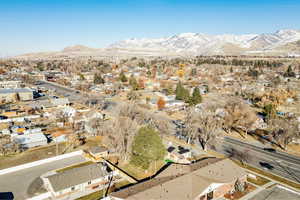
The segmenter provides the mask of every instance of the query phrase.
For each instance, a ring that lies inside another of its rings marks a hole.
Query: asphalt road
[[[58,86],[60,85],[45,81],[41,81],[40,80],[41,84],[37,86],[44,87],[47,89],[55,90],[55,94],[56,93],[59,95],[61,95],[69,98],[69,100],[74,101],[83,101],[87,100],[86,96],[85,96],[80,93],[76,93],[76,90],[74,89],[69,88],[61,86]]]
[[[43,174],[49,171],[57,169],[62,168],[82,162],[87,161],[81,156],[73,156],[75,157],[68,158],[61,160],[55,161],[30,168],[11,173],[2,175],[0,175],[0,192],[11,192],[15,195],[15,200],[23,200],[29,197],[27,193],[27,191],[32,182]]]
[[[263,150],[263,147],[261,147],[236,140],[231,138],[226,137],[216,145],[216,151],[226,155],[230,155],[231,148],[238,152],[244,154],[244,162],[256,167],[262,169],[279,176],[283,177],[292,181],[300,183],[300,157],[294,156],[286,153],[275,151],[277,152],[270,152]],[[274,167],[271,171],[263,168],[258,162],[264,162],[268,163]]]
[[[87,102],[97,101],[98,103],[101,102],[105,102],[113,106],[117,104],[117,102],[113,102],[107,99],[105,96],[101,95],[93,95],[86,93],[81,92],[74,89],[62,86],[61,86],[58,84],[46,81],[41,81],[40,80],[41,84],[37,86],[43,87],[49,89],[55,90],[55,92],[56,94],[64,96],[68,98],[71,102],[75,102],[79,103],[84,104]]]

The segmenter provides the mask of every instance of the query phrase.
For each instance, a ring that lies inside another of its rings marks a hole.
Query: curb
[[[83,151],[81,150],[70,153],[61,155],[49,158],[36,161],[20,165],[14,167],[8,168],[1,170],[0,171],[0,175],[2,175],[14,172],[25,169],[33,167],[47,163],[63,159],[79,155],[82,155]]]

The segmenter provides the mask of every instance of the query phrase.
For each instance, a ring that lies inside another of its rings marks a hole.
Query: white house
[[[109,184],[111,178],[113,178],[116,174],[108,167],[102,163],[94,163],[92,164],[86,165],[79,167],[69,169],[59,172],[54,172],[49,175],[41,176],[44,183],[45,188],[50,192],[53,199],[65,200],[70,199],[76,199],[82,196],[107,188]],[[110,185],[114,184],[112,182]]]
[[[21,145],[21,147],[26,148],[31,148],[39,146],[47,145],[47,139],[45,135],[43,133],[39,132],[39,133],[26,134],[22,135],[14,135],[12,138],[14,142]]]

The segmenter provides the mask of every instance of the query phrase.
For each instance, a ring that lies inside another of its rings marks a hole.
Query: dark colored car
[[[273,148],[263,148],[264,151],[272,152],[276,152],[277,151]]]
[[[265,169],[270,170],[274,169],[274,166],[273,166],[266,162],[259,162],[260,165]]]
[[[9,118],[8,117],[0,115],[0,120],[4,120]]]
[[[36,80],[35,85],[42,85],[44,83],[40,81],[37,81]]]

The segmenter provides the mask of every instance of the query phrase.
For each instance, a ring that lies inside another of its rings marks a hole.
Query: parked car
[[[42,85],[44,83],[40,81],[37,81],[36,80],[35,85]]]
[[[275,167],[270,164],[266,162],[259,162],[259,163],[263,168],[267,170],[270,170],[275,169],[273,168]]]
[[[7,118],[9,117],[5,116],[0,115],[0,120],[2,120],[9,119]]]
[[[277,151],[273,148],[263,148],[264,151],[273,152],[273,153]]]

